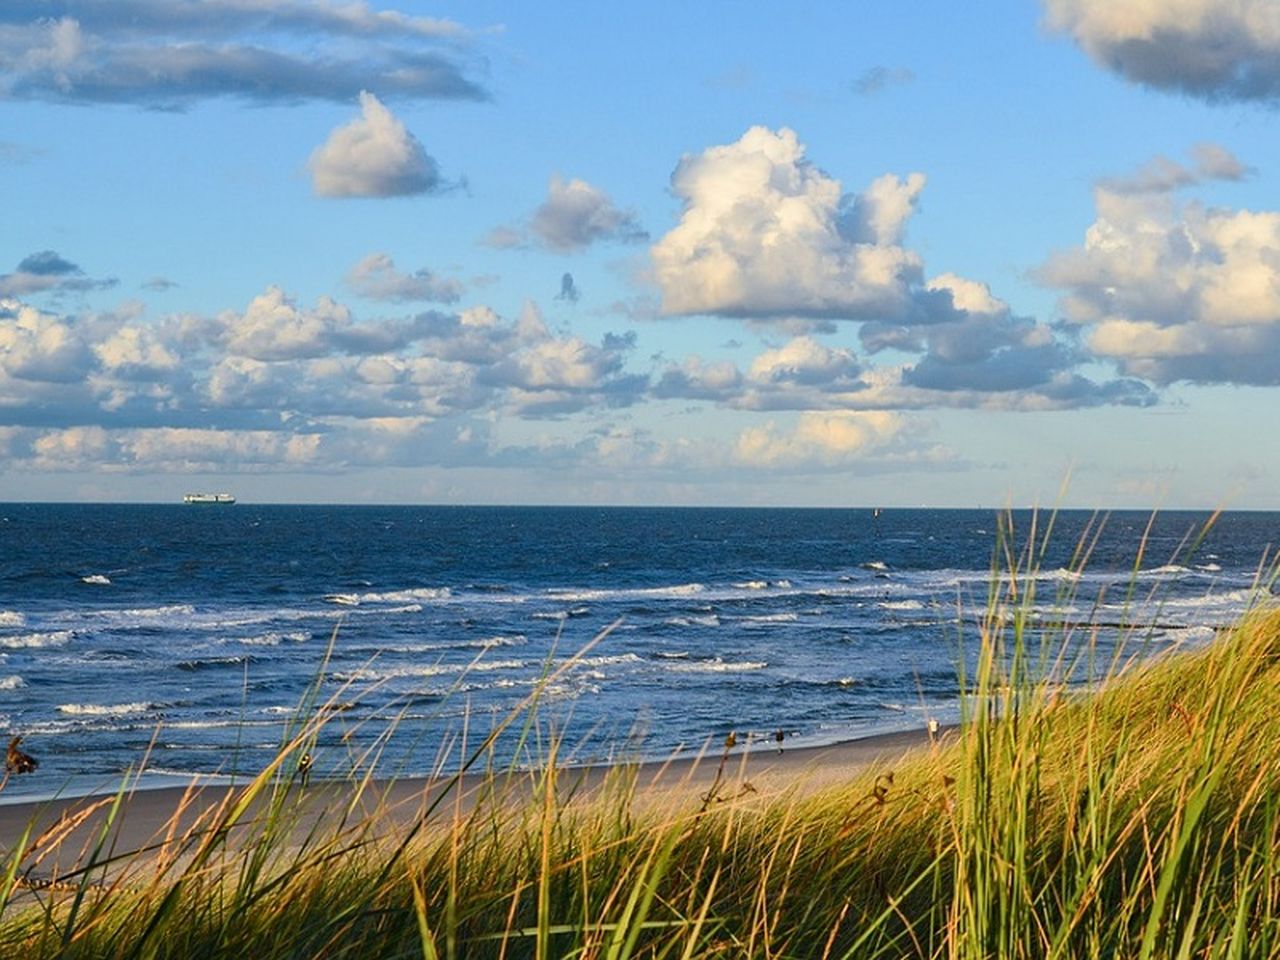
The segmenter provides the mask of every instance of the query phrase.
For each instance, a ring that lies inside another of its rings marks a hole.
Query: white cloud
[[[610,373],[616,372],[621,362],[620,357],[575,337],[564,339],[549,339],[526,350],[515,357],[509,365],[498,365],[496,376],[505,376],[507,382],[525,389],[573,389],[594,388]]]
[[[763,384],[789,383],[806,384],[829,384],[835,381],[854,380],[859,372],[859,364],[853,352],[842,348],[832,349],[809,337],[799,337],[778,348],[767,350],[754,359],[750,368],[750,379]]]
[[[359,295],[370,299],[399,302],[428,302],[453,303],[459,300],[464,290],[462,283],[456,279],[441,277],[424,268],[409,274],[399,272],[390,256],[384,253],[372,253],[353,266],[347,277],[347,283]]]
[[[317,462],[323,438],[317,433],[290,434],[268,431],[238,431],[189,428],[161,428],[156,429],[123,431],[117,440],[122,461],[134,466],[198,469],[225,469],[229,466],[252,464],[268,465],[280,469],[290,469]]]
[[[899,245],[902,232],[925,180],[917,173],[902,181],[892,175],[880,178],[852,205],[843,195],[840,183],[807,161],[804,149],[793,130],[752,127],[737,142],[683,157],[672,178],[672,189],[684,204],[680,223],[651,248],[654,277],[662,293],[662,308],[668,314],[710,313],[737,316],[805,316],[865,318],[886,314],[902,315],[910,311],[910,287],[921,279],[920,257]]]
[[[728,361],[708,362],[697,355],[686,357],[681,363],[668,366],[654,389],[655,396],[726,401],[740,393],[743,377],[737,366]]]
[[[950,296],[952,304],[956,309],[969,314],[998,315],[1008,311],[1008,305],[994,296],[986,284],[961,277],[952,273],[944,273],[931,278],[926,285],[926,289],[933,291],[946,291]]]
[[[549,182],[547,198],[531,217],[530,229],[542,244],[560,253],[580,250],[598,241],[644,242],[649,237],[638,224],[633,214],[618,208],[604,191],[580,179],[565,180],[554,175]]]
[[[608,241],[635,243],[647,241],[648,235],[639,224],[633,212],[618,208],[605,191],[581,179],[566,180],[554,174],[549,181],[547,198],[534,212],[526,227],[513,224],[501,225],[492,229],[481,242],[496,249],[526,248],[531,242],[558,253],[570,253],[580,251],[595,243]]]
[[[439,168],[421,144],[405,127],[373,94],[363,90],[360,94],[362,117],[333,130],[326,142],[314,151],[308,163],[315,192],[324,197],[385,197],[424,194],[441,187]]]
[[[863,193],[853,198],[852,207],[841,225],[845,234],[857,242],[879,246],[890,247],[901,244],[907,223],[913,214],[926,180],[923,174],[914,173],[903,179],[891,174],[885,174],[873,181]]]
[[[832,466],[859,459],[885,446],[903,430],[905,423],[901,415],[885,411],[865,412],[806,412],[799,415],[792,431],[781,430],[771,421],[763,426],[746,429],[739,434],[734,449],[735,458],[741,463],[761,467],[802,467],[808,465]]]
[[[644,396],[649,377],[623,369],[635,338],[606,334],[599,344],[550,329],[532,302],[510,320],[479,304],[457,314],[430,313],[361,323],[347,306],[322,296],[309,308],[271,286],[244,308],[208,318],[178,315],[150,322],[139,304],[112,312],[60,316],[12,299],[0,300],[0,429],[11,466],[42,470],[287,470],[305,466],[340,470],[358,464],[487,463],[502,455],[490,448],[486,423],[504,417],[558,419],[587,410],[623,407]]]
[[[352,327],[352,315],[347,308],[326,297],[321,297],[313,310],[303,310],[279,288],[273,286],[252,300],[242,315],[224,314],[226,346],[231,354],[261,360],[279,360],[321,356],[332,351],[336,332]]]
[[[1113,0],[1043,0],[1050,25],[1071,35],[1095,61],[1127,78],[1152,87],[1181,92],[1214,100],[1274,99],[1280,95],[1280,6],[1272,0],[1142,0],[1136,3]]]
[[[0,6],[0,93],[12,98],[67,102],[135,103],[172,109],[211,97],[232,96],[260,102],[288,103],[316,99],[348,101],[364,88],[403,98],[484,98],[485,90],[468,76],[467,31],[455,23],[375,8],[368,3],[327,0],[182,0],[58,0],[8,0]]]
[[[181,363],[178,357],[166,344],[160,343],[153,329],[132,325],[122,327],[93,346],[93,351],[104,369],[115,375],[121,375],[131,379],[144,379],[162,376],[176,370]]]
[[[218,340],[233,355],[268,361],[314,358],[336,353],[367,355],[399,350],[426,337],[437,317],[433,314],[424,314],[410,320],[391,319],[373,323],[358,324],[349,308],[328,297],[319,297],[312,308],[302,308],[279,287],[272,286],[251,301],[243,313],[223,312],[213,325],[206,328],[206,335]]]
[[[43,470],[80,469],[100,463],[107,458],[112,445],[107,431],[100,427],[73,427],[65,429],[47,432],[37,437],[32,444],[33,466]]]
[[[1096,356],[1112,359],[1126,372],[1161,384],[1178,381],[1280,384],[1280,212],[1211,208],[1195,202],[1180,203],[1167,195],[1118,195],[1100,188],[1096,192],[1097,216],[1081,247],[1055,254],[1039,271],[1041,281],[1065,291],[1061,305],[1067,319],[1087,331],[1087,344]]]
[[[11,317],[0,321],[0,366],[7,375],[16,379],[60,383],[77,382],[87,375],[93,360],[93,353],[80,331],[60,318],[15,301],[0,301]]]

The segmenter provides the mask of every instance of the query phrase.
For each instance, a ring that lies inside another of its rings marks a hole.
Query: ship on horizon
[[[183,495],[183,502],[187,504],[235,504],[236,498],[231,493],[188,493]]]

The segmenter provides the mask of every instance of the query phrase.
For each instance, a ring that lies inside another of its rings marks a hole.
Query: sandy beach
[[[745,796],[767,800],[791,790],[802,794],[837,785],[872,766],[891,768],[895,762],[948,737],[953,731],[945,727],[932,742],[926,730],[891,733],[822,746],[734,751],[725,759],[720,751],[628,766],[589,766],[564,768],[558,773],[557,788],[565,801],[587,798],[614,784],[634,782],[636,807],[675,802],[698,802],[714,788],[718,798]],[[468,813],[483,798],[497,795],[517,800],[527,797],[540,783],[537,772],[522,771],[495,775],[469,774],[456,778],[313,782],[307,788],[293,787],[289,799],[293,829],[299,840],[315,827],[362,821],[373,815],[380,836],[391,840],[427,815],[428,824]],[[136,859],[130,855],[160,856],[168,838],[183,837],[242,787],[193,779],[189,785],[135,790],[124,796],[102,849],[124,862]],[[0,804],[0,841],[7,852],[27,833],[28,841],[49,836],[41,845],[43,856],[30,875],[43,879],[67,874],[96,841],[114,805],[111,795]],[[243,818],[240,830],[247,834],[262,803],[261,797]]]

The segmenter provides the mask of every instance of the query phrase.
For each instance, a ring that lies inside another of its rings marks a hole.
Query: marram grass
[[[313,828],[299,822],[289,775],[327,715],[321,708],[282,749],[276,764],[192,828],[145,852],[90,848],[72,883],[36,892],[16,884],[49,838],[10,838],[1,877],[0,956],[114,958],[587,958],[832,957],[1013,958],[1077,957],[1248,958],[1280,955],[1280,612],[1258,609],[1204,650],[1162,658],[1117,674],[1089,695],[1067,695],[1045,676],[1043,631],[1032,648],[1027,621],[1035,579],[1014,574],[994,578],[974,674],[965,678],[965,724],[951,741],[889,769],[871,769],[837,789],[762,799],[748,791],[721,790],[713,802],[691,790],[657,802],[639,796],[625,770],[589,798],[568,800],[558,788],[553,737],[536,790],[505,791],[496,772],[491,799],[464,807],[448,792],[413,824],[385,837],[377,814],[336,814]]]

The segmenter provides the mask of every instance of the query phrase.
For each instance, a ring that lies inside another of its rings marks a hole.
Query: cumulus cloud
[[[362,297],[382,301],[455,303],[461,298],[464,288],[460,280],[438,276],[424,267],[410,274],[399,272],[390,256],[384,253],[373,253],[364,258],[353,267],[347,276],[347,284]]]
[[[112,313],[57,314],[12,298],[0,298],[0,436],[11,464],[31,469],[169,470],[343,468],[363,464],[495,462],[486,424],[502,418],[557,419],[594,408],[610,410],[643,398],[649,377],[625,370],[625,359],[635,347],[634,334],[610,332],[597,343],[550,329],[532,302],[511,319],[480,305],[454,314],[430,311],[411,316],[361,321],[348,306],[323,296],[309,306],[270,286],[244,308],[206,316],[178,314],[150,321],[140,304]],[[63,269],[46,257],[44,268]]]
[[[900,414],[883,411],[830,413],[808,412],[800,414],[792,430],[780,429],[772,421],[763,426],[748,428],[738,435],[734,450],[735,457],[740,463],[763,467],[823,465],[832,466],[859,459],[884,446],[902,431],[905,422]]]
[[[1037,273],[1042,282],[1065,291],[1060,305],[1067,320],[1081,329],[1094,356],[1113,360],[1124,372],[1162,384],[1179,381],[1276,385],[1280,382],[1280,212],[1211,208],[1194,201],[1180,202],[1168,194],[1124,195],[1101,188],[1095,191],[1097,218],[1087,231],[1082,246],[1055,254]]]
[[[581,179],[566,180],[554,175],[550,180],[547,198],[534,213],[530,222],[530,230],[542,244],[558,252],[568,252],[582,249],[597,241],[612,240],[628,243],[644,242],[649,236],[638,224],[633,213],[619,209],[605,192]]]
[[[1049,410],[1109,404],[1146,405],[1155,401],[1154,393],[1140,381],[1128,379],[1098,383],[1075,370],[1088,358],[1072,341],[1058,337],[1050,327],[1015,315],[982,284],[949,274],[932,279],[928,288],[948,301],[946,320],[908,330],[894,340],[878,327],[863,339],[873,341],[872,354],[889,338],[894,348],[917,355],[900,364],[875,366],[862,361],[848,348],[830,347],[806,335],[760,353],[743,373],[735,364],[692,357],[665,367],[652,391],[656,397],[711,401],[740,410],[868,411],[943,408],[981,408],[1007,410]]]
[[[648,377],[641,375],[628,375],[623,370],[626,354],[635,342],[608,333],[598,346],[575,336],[556,337],[548,330],[540,312],[533,303],[526,303],[512,331],[521,347],[480,372],[480,382],[508,389],[510,409],[522,416],[557,416],[581,410],[598,403],[614,406],[628,405],[643,396],[648,386]]]
[[[884,314],[903,315],[911,309],[911,287],[922,278],[920,257],[900,245],[902,233],[925,181],[922,175],[880,177],[860,198],[845,198],[840,183],[810,163],[794,131],[753,127],[737,142],[683,157],[672,177],[672,189],[684,204],[680,223],[651,248],[653,271],[667,315],[708,313],[742,317],[783,316],[870,318]]]
[[[1048,22],[1055,28],[1071,35],[1096,62],[1130,80],[1152,87],[1214,100],[1274,100],[1280,96],[1280,7],[1272,0],[1177,0],[1173,2],[1118,3],[1113,0],[1044,0]]]
[[[225,430],[194,428],[133,428],[109,430],[100,426],[78,426],[19,434],[11,445],[13,458],[24,468],[50,472],[94,470],[120,471],[139,470],[167,472],[212,471],[247,468],[289,470],[315,464],[320,458],[322,434],[291,434],[262,430]]]
[[[638,243],[648,241],[648,235],[639,224],[633,212],[620,209],[604,191],[581,179],[566,180],[555,174],[549,182],[547,199],[533,212],[526,229],[517,225],[504,225],[494,228],[485,239],[486,244],[499,249],[526,246],[531,242],[558,253],[578,252],[597,242]]]
[[[729,361],[709,362],[696,355],[685,358],[681,363],[668,366],[663,372],[653,391],[655,396],[662,398],[676,398],[728,402],[740,394],[744,378],[737,366]]]
[[[324,197],[384,197],[414,195],[433,192],[442,186],[438,166],[422,145],[405,127],[373,94],[362,91],[359,98],[362,114],[360,118],[333,130],[326,142],[313,152],[308,163],[315,192]]]
[[[778,348],[767,350],[754,359],[750,368],[750,377],[758,383],[770,383],[827,384],[855,379],[859,371],[859,364],[853,352],[843,348],[830,348],[809,337],[799,337]]]
[[[9,318],[0,320],[0,367],[8,377],[22,381],[39,381],[49,383],[72,383],[81,380],[87,375],[92,358],[92,350],[81,331],[57,317],[23,304],[12,302],[5,305]]]
[[[459,24],[374,7],[366,2],[279,0],[179,0],[11,0],[0,6],[0,92],[12,98],[73,102],[133,103],[170,108],[212,97],[233,96],[259,102],[292,102],[318,99],[349,101],[365,88],[404,98],[485,98],[486,92],[472,77],[465,55],[468,34]]]
[[[215,322],[204,326],[204,335],[224,347],[229,354],[264,361],[303,359],[337,354],[370,355],[400,351],[412,344],[429,339],[447,319],[444,315],[429,312],[408,318],[392,318],[374,322],[359,323],[348,306],[322,295],[311,308],[302,307],[280,287],[271,286],[251,301],[243,312],[223,311]]]
[[[747,409],[867,410],[943,406],[1046,409],[1105,403],[1148,403],[1152,392],[1137,381],[1095,382],[1075,371],[1087,358],[1069,336],[1029,318],[1015,316],[984,284],[946,272],[926,280],[921,257],[904,245],[906,229],[926,183],[922,174],[880,176],[858,195],[843,194],[840,182],[813,166],[794,132],[755,127],[734,143],[684,157],[673,175],[673,190],[684,204],[680,223],[652,247],[653,272],[666,314],[707,313],[738,317],[801,335],[785,347],[762,354],[736,382],[714,364],[672,366],[662,374],[656,389],[666,396],[711,399]],[[893,366],[860,365],[850,351],[820,346],[814,333],[835,334],[839,320],[855,321],[858,339],[867,356],[890,350],[910,356]],[[1222,147],[1205,146],[1196,153],[1193,177],[1243,176],[1243,167]]]

